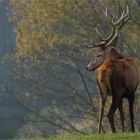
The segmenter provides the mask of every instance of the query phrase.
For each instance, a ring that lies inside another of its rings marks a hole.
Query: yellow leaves
[[[42,48],[40,47],[42,47],[41,44],[43,44],[44,39],[44,35],[42,33],[38,32],[31,32],[29,33],[25,36],[19,34],[21,33],[17,33],[17,56],[19,57],[23,57],[21,58],[28,56],[32,55],[32,54],[40,52]]]
[[[14,5],[17,3],[17,0],[10,0],[10,2],[13,6]]]
[[[60,6],[61,8],[65,5],[66,1],[67,0],[56,0],[56,2],[59,8]]]
[[[53,34],[55,35],[48,36],[47,41],[49,46],[51,47],[62,46],[60,45],[66,46],[72,44],[74,40],[72,40],[72,37],[68,36],[58,35],[60,34]]]
[[[140,32],[138,29],[137,31],[137,26],[136,25],[134,26],[133,24],[133,26],[130,24],[127,25],[129,26],[125,26],[128,28],[124,28],[124,33],[126,37],[126,38],[128,41],[130,45],[136,44],[137,45],[139,44],[137,43],[135,42],[139,42],[139,38],[138,34],[140,34]]]
[[[55,0],[55,2],[52,0],[45,1],[45,0],[39,1],[41,0],[30,1],[27,3],[23,0],[16,2],[17,6],[16,4],[17,7],[13,7],[14,11],[14,17],[19,16],[19,19],[17,19],[16,33],[17,51],[17,56],[20,58],[27,57],[25,56],[30,56],[35,53],[40,52],[42,46],[52,47],[60,45],[64,45],[66,46],[72,44],[73,41],[74,43],[75,37],[74,35],[67,34],[69,27],[65,27],[65,29],[64,30],[63,24],[65,24],[66,19],[68,20],[70,19],[65,18],[64,12],[62,11],[62,7],[65,3],[67,1],[63,0]],[[71,9],[71,5],[69,5],[71,2],[66,5]],[[21,9],[19,8],[22,7]],[[66,34],[65,32],[66,29]]]
[[[16,31],[17,51],[17,55],[19,52],[19,56],[29,56],[36,52],[40,52],[42,46],[49,47],[67,46],[69,47],[84,43],[92,38],[94,39],[94,35],[95,33],[94,29],[97,23],[101,26],[104,31],[106,31],[104,24],[105,17],[103,13],[103,7],[100,2],[96,1],[92,1],[90,2],[86,0],[77,1],[67,0],[11,0],[12,6],[13,21],[16,22]],[[125,28],[127,33],[126,36],[132,39],[134,43],[138,38],[135,33],[127,32],[128,28]],[[113,5],[110,5],[110,11],[114,11],[115,9]],[[110,0],[111,4],[114,1]],[[132,42],[129,38],[130,43]],[[134,30],[132,29],[134,32],[137,28]],[[109,21],[105,21],[106,23]],[[134,36],[130,35],[134,34]]]

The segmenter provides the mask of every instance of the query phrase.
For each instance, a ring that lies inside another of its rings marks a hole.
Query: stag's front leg
[[[107,94],[103,92],[102,91],[99,87],[100,98],[101,97],[100,103],[100,107],[99,118],[98,133],[102,132],[101,131],[101,127],[102,123],[101,125],[104,114],[104,109],[107,96]]]

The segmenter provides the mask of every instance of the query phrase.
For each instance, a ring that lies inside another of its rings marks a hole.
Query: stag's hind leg
[[[117,109],[121,99],[122,98],[112,97],[112,102],[109,110],[108,117],[112,131],[114,134],[116,131],[114,123],[114,114],[116,110]]]
[[[118,108],[120,113],[120,117],[122,128],[122,132],[124,132],[124,114],[123,109],[122,98],[118,106]]]
[[[134,132],[135,132],[134,123],[134,115],[133,111],[134,99],[135,97],[133,93],[128,99],[129,103],[129,107],[130,115],[131,127],[131,131]]]

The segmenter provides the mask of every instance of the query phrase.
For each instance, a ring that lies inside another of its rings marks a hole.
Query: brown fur
[[[131,19],[130,16],[130,10],[128,5],[127,4],[126,11],[125,13],[124,9],[120,17],[116,20],[115,21],[114,16],[109,16],[112,14],[108,14],[108,10],[107,9],[105,13],[107,18],[110,22],[112,27],[112,32],[106,39],[102,39],[101,34],[96,27],[96,32],[101,41],[102,42],[94,44],[92,41],[92,47],[90,45],[89,48],[90,48],[97,47],[101,49],[100,53],[93,58],[87,66],[87,70],[92,71],[96,70],[97,79],[97,83],[99,88],[99,92],[101,99],[101,104],[99,116],[99,120],[98,133],[100,133],[101,129],[101,125],[104,113],[104,108],[107,96],[107,95],[111,95],[112,97],[112,102],[109,110],[108,117],[112,131],[112,132],[116,132],[115,126],[114,123],[114,114],[117,108],[119,109],[120,113],[120,118],[122,126],[122,131],[124,131],[124,116],[123,109],[122,100],[124,97],[128,99],[129,103],[130,116],[131,124],[131,129],[133,133],[135,131],[134,124],[134,117],[133,108],[135,93],[136,87],[137,89],[139,79],[135,64],[131,58],[128,58],[124,57],[118,53],[115,49],[114,49],[110,47],[115,47],[117,43],[119,32],[127,22]]]
[[[107,58],[101,66],[96,70],[97,76],[98,77],[100,77],[96,79],[100,81],[103,85],[106,82],[107,82],[111,85],[115,87],[115,84],[118,88],[117,84],[119,81],[122,86],[123,84],[123,89],[127,88],[131,90],[132,91],[134,91],[136,88],[138,84],[138,76],[136,68],[134,63],[132,59],[128,58],[124,58],[124,57],[120,59],[113,59]],[[118,77],[119,78],[115,79],[114,75],[117,75]],[[107,80],[108,80],[110,81],[106,81]],[[108,77],[109,76],[111,77]],[[132,85],[134,86],[131,86]]]
[[[133,133],[135,131],[134,126],[134,121],[133,106],[135,94],[136,88],[137,90],[138,82],[139,80],[137,70],[134,61],[130,58],[123,57],[123,56],[119,54],[116,50],[112,49],[111,49],[109,53],[105,59],[102,65],[99,66],[96,70],[97,83],[99,88],[99,92],[101,97],[101,107],[99,121],[98,133],[100,133],[101,125],[102,120],[104,112],[104,108],[106,100],[107,95],[113,96],[112,97],[112,103],[109,110],[108,116],[112,131],[112,132],[116,132],[116,130],[114,124],[114,114],[117,108],[118,108],[120,112],[120,116],[122,125],[122,131],[124,131],[124,116],[122,102],[122,98],[127,98],[129,102],[130,115],[131,125],[131,129]]]

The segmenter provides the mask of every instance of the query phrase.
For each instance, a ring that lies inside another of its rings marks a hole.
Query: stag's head
[[[87,70],[91,71],[95,70],[102,65],[106,57],[106,50],[109,50],[107,49],[114,46],[114,47],[116,46],[119,32],[122,28],[128,21],[130,19],[130,15],[129,8],[128,5],[125,12],[124,9],[120,17],[116,20],[114,15],[113,17],[110,13],[107,12],[109,11],[105,10],[105,15],[107,19],[108,19],[110,24],[112,28],[112,31],[110,35],[105,39],[102,38],[101,34],[96,27],[96,33],[99,38],[101,42],[97,43],[96,44],[92,42],[92,45],[90,46],[85,46],[88,48],[98,48],[100,49],[99,53],[95,55],[87,66]]]

